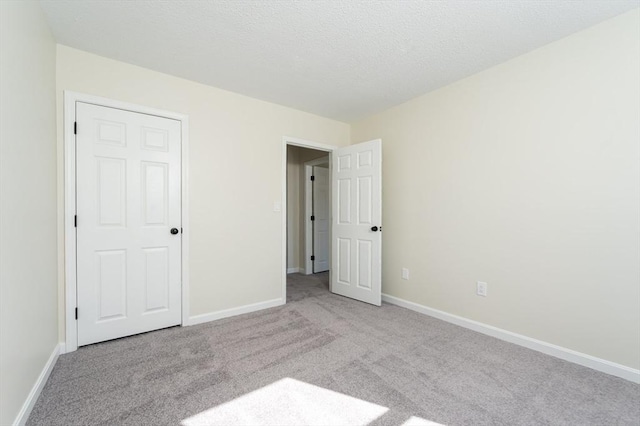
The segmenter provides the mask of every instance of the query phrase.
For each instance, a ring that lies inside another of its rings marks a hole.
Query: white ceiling
[[[264,0],[208,1],[180,0],[168,1],[46,0],[41,3],[57,41],[62,44],[224,89],[347,122],[375,113],[524,53],[638,6],[639,0],[456,0],[442,1]]]

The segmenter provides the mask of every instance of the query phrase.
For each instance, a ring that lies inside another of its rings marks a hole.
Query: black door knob
[[[176,228],[172,228],[170,231],[170,233],[174,235],[179,233],[179,230]]]
[[[371,226],[371,231],[376,232],[377,232],[379,228],[377,226],[373,226],[372,228]]]

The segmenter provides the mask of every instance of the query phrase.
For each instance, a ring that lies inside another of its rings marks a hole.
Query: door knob
[[[172,228],[170,231],[170,233],[174,235],[179,233],[179,230],[176,228]]]
[[[377,226],[373,226],[372,228],[371,226],[371,231],[376,232],[377,232],[379,228]]]

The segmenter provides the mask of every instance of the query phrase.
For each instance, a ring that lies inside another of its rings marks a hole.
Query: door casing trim
[[[64,275],[65,326],[64,353],[77,351],[78,343],[77,322],[75,318],[75,309],[77,305],[77,284],[76,265],[77,261],[76,240],[76,230],[74,222],[76,211],[76,159],[74,125],[76,118],[76,103],[80,102],[173,119],[181,122],[181,216],[182,221],[181,296],[181,322],[183,326],[188,324],[189,312],[189,195],[188,174],[189,168],[189,115],[161,110],[135,104],[64,90],[63,124],[64,154]]]

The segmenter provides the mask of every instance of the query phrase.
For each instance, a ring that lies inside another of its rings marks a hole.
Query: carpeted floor
[[[507,425],[551,424],[566,425],[640,425],[640,386],[385,303],[379,308],[328,293],[327,273],[313,276],[289,275],[288,303],[284,306],[192,327],[177,327],[85,347],[60,357],[30,417],[29,425],[123,424],[192,426],[198,424],[390,424]]]

